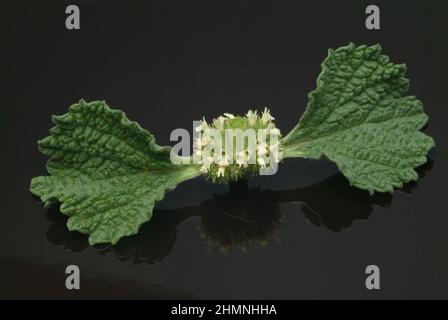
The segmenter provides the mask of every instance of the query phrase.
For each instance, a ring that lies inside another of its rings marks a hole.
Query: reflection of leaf
[[[177,238],[177,227],[182,221],[191,216],[197,214],[198,209],[194,206],[190,211],[189,208],[165,210],[159,209],[154,210],[154,214],[150,222],[142,226],[139,232],[136,236],[122,239],[119,243],[113,246],[109,245],[101,250],[101,253],[106,253],[113,252],[118,259],[122,261],[127,261],[131,260],[134,264],[139,264],[143,263],[152,264],[160,261],[170,253]]]
[[[389,58],[382,54],[379,44],[371,47],[350,45],[329,51],[329,55],[322,64],[322,72],[318,78],[316,90],[310,93],[307,109],[297,125],[282,141],[284,149],[284,157],[300,157],[317,159],[326,157],[335,162],[340,170],[348,179],[351,185],[367,190],[371,193],[375,191],[383,192],[392,191],[393,187],[402,187],[404,183],[418,179],[414,168],[426,162],[426,155],[429,149],[435,145],[433,139],[419,131],[427,123],[428,119],[419,100],[412,96],[404,96],[409,86],[409,80],[405,78],[406,66],[389,63]]]
[[[276,191],[255,189],[248,189],[247,182],[242,181],[230,184],[230,193],[217,195],[196,206],[171,209],[156,209],[150,222],[142,227],[136,236],[123,239],[116,245],[95,246],[102,254],[113,253],[121,261],[132,260],[134,264],[145,263],[151,264],[160,261],[170,253],[174,244],[178,225],[188,218],[197,216],[201,217],[200,230],[205,240],[210,244],[219,246],[225,253],[231,247],[238,247],[246,251],[256,244],[264,244],[278,237],[282,219],[281,203],[297,203],[307,219],[316,226],[327,228],[334,232],[339,232],[350,227],[355,220],[364,220],[369,218],[374,206],[388,207],[393,198],[393,194],[376,194],[370,197],[366,192],[350,186],[346,179],[339,173],[313,185],[287,190]],[[53,222],[47,233],[48,240],[57,245],[62,245],[73,251],[81,251],[87,247],[87,241],[75,233],[67,231],[64,225],[66,219],[59,217],[52,208],[46,217]],[[430,158],[427,163],[417,169],[420,177],[424,177],[426,171],[431,170],[433,162]],[[410,193],[417,183],[405,185],[403,190]]]
[[[128,120],[123,112],[111,109],[103,102],[86,103],[82,101],[70,107],[69,113],[53,117],[56,126],[50,130],[51,135],[39,142],[40,151],[51,158],[46,165],[50,176],[38,177],[32,180],[30,190],[48,206],[57,201],[61,202],[60,211],[70,217],[67,223],[69,230],[75,230],[89,235],[90,244],[109,242],[114,244],[122,237],[136,234],[140,225],[151,218],[155,201],[161,200],[165,192],[174,188],[179,183],[199,175],[197,168],[190,166],[175,166],[170,159],[170,148],[157,146],[153,136],[134,122]]]
[[[319,183],[292,191],[296,200],[292,203],[297,203],[308,220],[315,225],[319,227],[325,227],[334,232],[339,232],[350,227],[355,220],[363,220],[368,219],[375,205],[383,207],[388,207],[392,199],[392,195],[387,193],[376,194],[371,196],[364,191],[350,186],[347,180],[340,174],[336,174],[331,177]]]

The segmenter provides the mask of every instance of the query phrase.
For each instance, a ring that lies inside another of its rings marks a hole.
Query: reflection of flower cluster
[[[227,113],[215,119],[209,124],[203,119],[195,129],[197,136],[194,143],[194,150],[195,162],[201,164],[201,172],[205,174],[214,181],[221,182],[235,181],[239,178],[248,174],[257,174],[260,169],[264,169],[269,165],[280,162],[279,150],[280,130],[276,128],[273,122],[274,118],[270,114],[269,110],[267,108],[259,115],[257,111],[249,110],[245,117],[237,116]]]
[[[202,237],[210,249],[215,248],[220,249],[224,254],[233,248],[238,248],[245,252],[249,252],[258,247],[262,247],[271,242],[279,239],[279,235],[282,225],[282,214],[276,202],[272,201],[268,193],[263,197],[259,197],[260,193],[258,189],[248,190],[242,193],[221,195],[216,195],[214,199],[206,202],[208,209],[206,214],[202,215],[199,230]]]

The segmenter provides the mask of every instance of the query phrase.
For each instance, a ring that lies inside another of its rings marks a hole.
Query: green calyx
[[[195,141],[195,162],[201,165],[200,171],[208,178],[214,182],[225,183],[238,180],[249,175],[256,175],[263,171],[268,166],[280,162],[279,141],[281,137],[280,132],[275,126],[274,119],[270,114],[269,110],[266,108],[259,116],[257,111],[250,110],[245,117],[232,115],[227,113],[215,119],[209,125],[204,119],[196,129],[199,136]]]

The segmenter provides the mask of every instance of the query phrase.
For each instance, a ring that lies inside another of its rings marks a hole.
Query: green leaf
[[[348,179],[353,186],[370,191],[389,192],[409,181],[416,180],[418,176],[414,168],[425,163],[427,153],[434,145],[433,139],[420,131],[429,120],[423,110],[422,103],[413,96],[404,96],[409,87],[409,80],[405,78],[406,65],[389,63],[389,58],[381,53],[381,48],[378,44],[370,47],[350,45],[334,50],[329,49],[329,54],[322,64],[322,72],[317,81],[317,88],[309,94],[309,102],[306,111],[295,128],[282,140],[283,158],[300,157],[316,159],[325,157],[335,162],[340,170]]]
[[[122,111],[110,109],[104,102],[97,101],[88,103],[81,100],[78,104],[72,105],[68,113],[61,116],[53,116],[53,122],[57,125],[50,130],[51,135],[38,142],[40,152],[50,157],[46,167],[51,176],[36,177],[31,182],[30,192],[40,197],[47,207],[57,202],[61,202],[60,211],[69,217],[67,224],[69,230],[75,230],[89,235],[90,244],[110,242],[114,245],[120,238],[137,233],[140,225],[150,219],[155,202],[162,199],[166,191],[175,188],[178,183],[200,175],[197,167],[188,165],[181,166],[173,164],[170,159],[170,147],[159,147],[150,133],[128,119]]]

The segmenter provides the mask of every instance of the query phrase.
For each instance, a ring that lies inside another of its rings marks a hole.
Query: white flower
[[[257,157],[257,162],[259,166],[260,164],[260,167],[264,168],[266,167],[266,163],[264,159],[265,158],[260,157],[258,159]]]
[[[238,174],[246,168],[257,166],[261,168],[266,168],[270,163],[279,162],[281,157],[279,154],[279,143],[280,131],[276,128],[272,117],[267,107],[262,113],[255,110],[248,110],[244,118],[237,117],[230,113],[226,113],[216,118],[209,124],[203,119],[195,130],[199,133],[195,138],[193,142],[195,155],[199,156],[200,173],[211,175],[214,179],[219,178],[225,180],[230,179],[234,172]],[[233,123],[232,119],[240,119],[235,123],[236,129],[257,129],[255,137],[255,142],[248,138],[249,144],[244,143],[240,151],[238,146],[234,149],[233,144],[230,150],[226,150],[229,146],[227,143],[227,132],[225,131],[229,123]],[[226,168],[231,171],[226,174]]]
[[[268,146],[265,141],[259,141],[257,145],[257,154],[266,154]]]
[[[236,162],[239,166],[240,167],[244,165],[245,165],[246,158],[245,156],[245,152],[243,151],[241,151],[236,153]]]
[[[224,130],[224,123],[226,119],[225,117],[221,116],[219,116],[219,117],[213,120],[213,124],[215,128],[221,131]]]
[[[204,147],[208,145],[212,142],[213,142],[213,139],[208,135],[204,135],[200,138],[202,139],[201,142],[201,146]]]
[[[206,173],[210,171],[210,167],[214,160],[214,159],[212,156],[208,155],[207,157],[205,153],[202,153],[202,157],[200,162],[198,163],[202,165],[200,169],[200,170],[202,173]]]
[[[257,145],[257,155],[260,156],[266,155],[268,150],[268,146],[265,141],[259,141]]]
[[[249,122],[250,127],[251,126],[255,125],[255,124],[258,119],[258,115],[256,109],[255,111],[249,110],[246,115],[247,118]]]
[[[267,154],[267,148],[263,147],[257,147],[257,155],[259,156],[263,156]]]
[[[209,126],[206,121],[204,117],[203,118],[200,122],[200,123],[195,129],[196,132],[204,131],[209,128]]]
[[[224,178],[225,171],[225,167],[223,166],[219,166],[218,170],[217,171],[217,177],[223,176]]]
[[[273,118],[270,114],[270,111],[266,108],[265,108],[262,114],[261,119],[263,125],[267,125],[270,121],[274,120],[274,116]]]
[[[201,138],[199,137],[195,139],[195,145],[197,149],[201,149],[203,145],[203,142]]]

